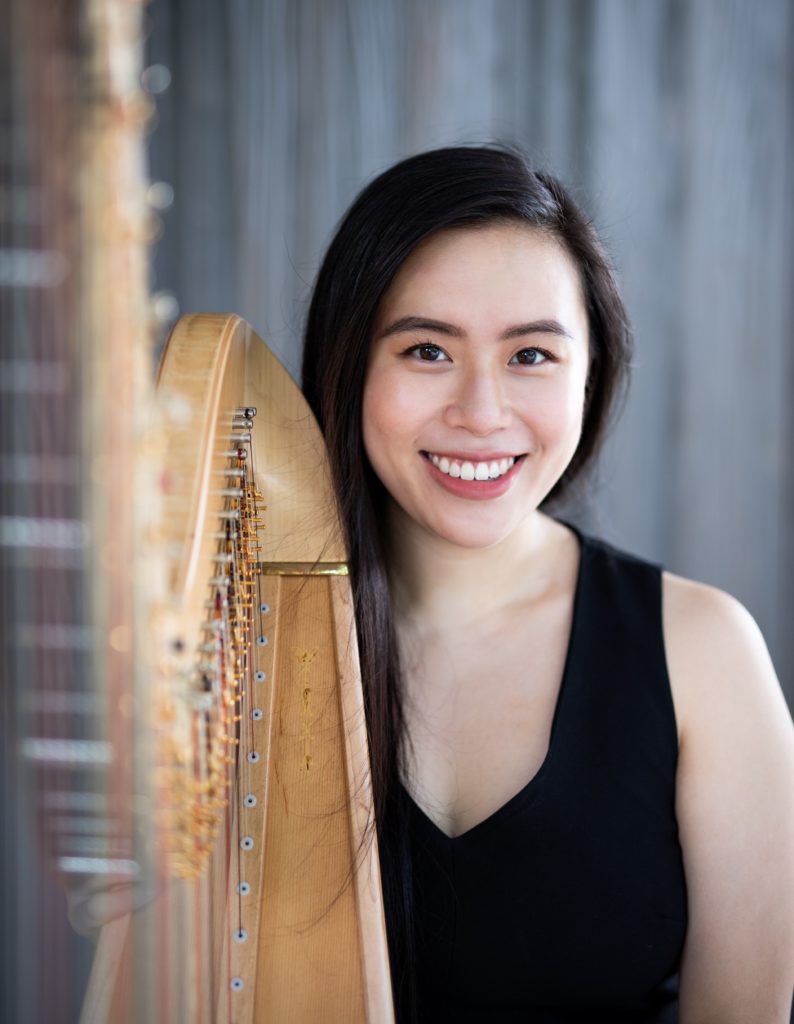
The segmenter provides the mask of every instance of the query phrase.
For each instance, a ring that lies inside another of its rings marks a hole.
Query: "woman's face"
[[[588,364],[588,326],[577,268],[557,239],[537,229],[503,223],[482,228],[445,229],[426,240],[406,260],[380,304],[370,353],[363,397],[363,442],[374,470],[398,506],[421,528],[457,546],[486,548],[505,538],[533,512],[558,480],[575,452],[581,431]]]

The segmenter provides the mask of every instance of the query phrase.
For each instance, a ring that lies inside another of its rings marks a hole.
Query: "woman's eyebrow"
[[[398,319],[380,333],[379,338],[384,338],[399,333],[418,330],[426,330],[454,337],[464,337],[465,333],[460,328],[445,322],[419,316],[407,316]]]
[[[527,335],[538,333],[542,333],[551,334],[573,340],[573,335],[558,321],[554,319],[541,319],[507,329],[502,335],[503,340],[521,337]]]
[[[420,330],[430,331],[452,337],[463,338],[467,335],[460,327],[446,322],[419,316],[406,316],[395,321],[382,331],[379,335],[380,339],[399,333]],[[508,328],[501,336],[502,340],[512,339],[538,333],[544,333],[572,339],[571,333],[558,321],[554,319],[542,319],[518,325]]]

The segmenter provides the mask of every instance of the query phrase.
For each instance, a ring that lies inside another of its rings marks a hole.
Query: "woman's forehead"
[[[386,329],[387,322],[405,315],[455,321],[455,317],[478,322],[481,318],[487,321],[562,317],[577,321],[584,318],[584,302],[578,268],[560,241],[549,232],[520,224],[500,223],[483,226],[444,229],[424,240],[404,262],[380,303],[376,333]]]

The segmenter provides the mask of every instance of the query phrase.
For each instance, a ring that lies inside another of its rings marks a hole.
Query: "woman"
[[[762,639],[746,610],[718,590],[673,576],[589,538],[547,515],[543,506],[578,480],[597,452],[630,362],[630,331],[609,265],[593,229],[557,181],[534,171],[513,151],[488,147],[437,150],[399,163],[362,191],[333,239],[317,280],[305,335],[304,389],[327,439],[349,549],[367,705],[378,835],[399,1019],[505,1022],[615,1021],[782,1024],[788,1020],[794,977],[794,747],[790,719]]]

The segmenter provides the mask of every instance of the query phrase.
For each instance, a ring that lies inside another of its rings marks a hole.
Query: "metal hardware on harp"
[[[216,489],[212,492],[223,500],[218,522],[224,526],[209,533],[217,546],[210,559],[224,571],[208,577],[210,619],[200,622],[195,643],[197,658],[193,666],[174,667],[161,686],[163,697],[157,714],[162,724],[158,775],[161,791],[159,824],[162,843],[175,876],[198,879],[206,869],[224,820],[225,809],[235,802],[237,761],[229,749],[244,746],[248,737],[240,725],[250,706],[252,637],[254,632],[253,596],[256,590],[257,533],[261,526],[259,511],[262,499],[250,472],[250,434],[245,448],[225,454],[231,464],[220,472],[235,479],[237,486]],[[232,416],[233,427],[243,424],[251,429],[255,408],[237,409]],[[176,723],[178,715],[187,715],[187,722]],[[210,640],[200,639],[209,632]]]

